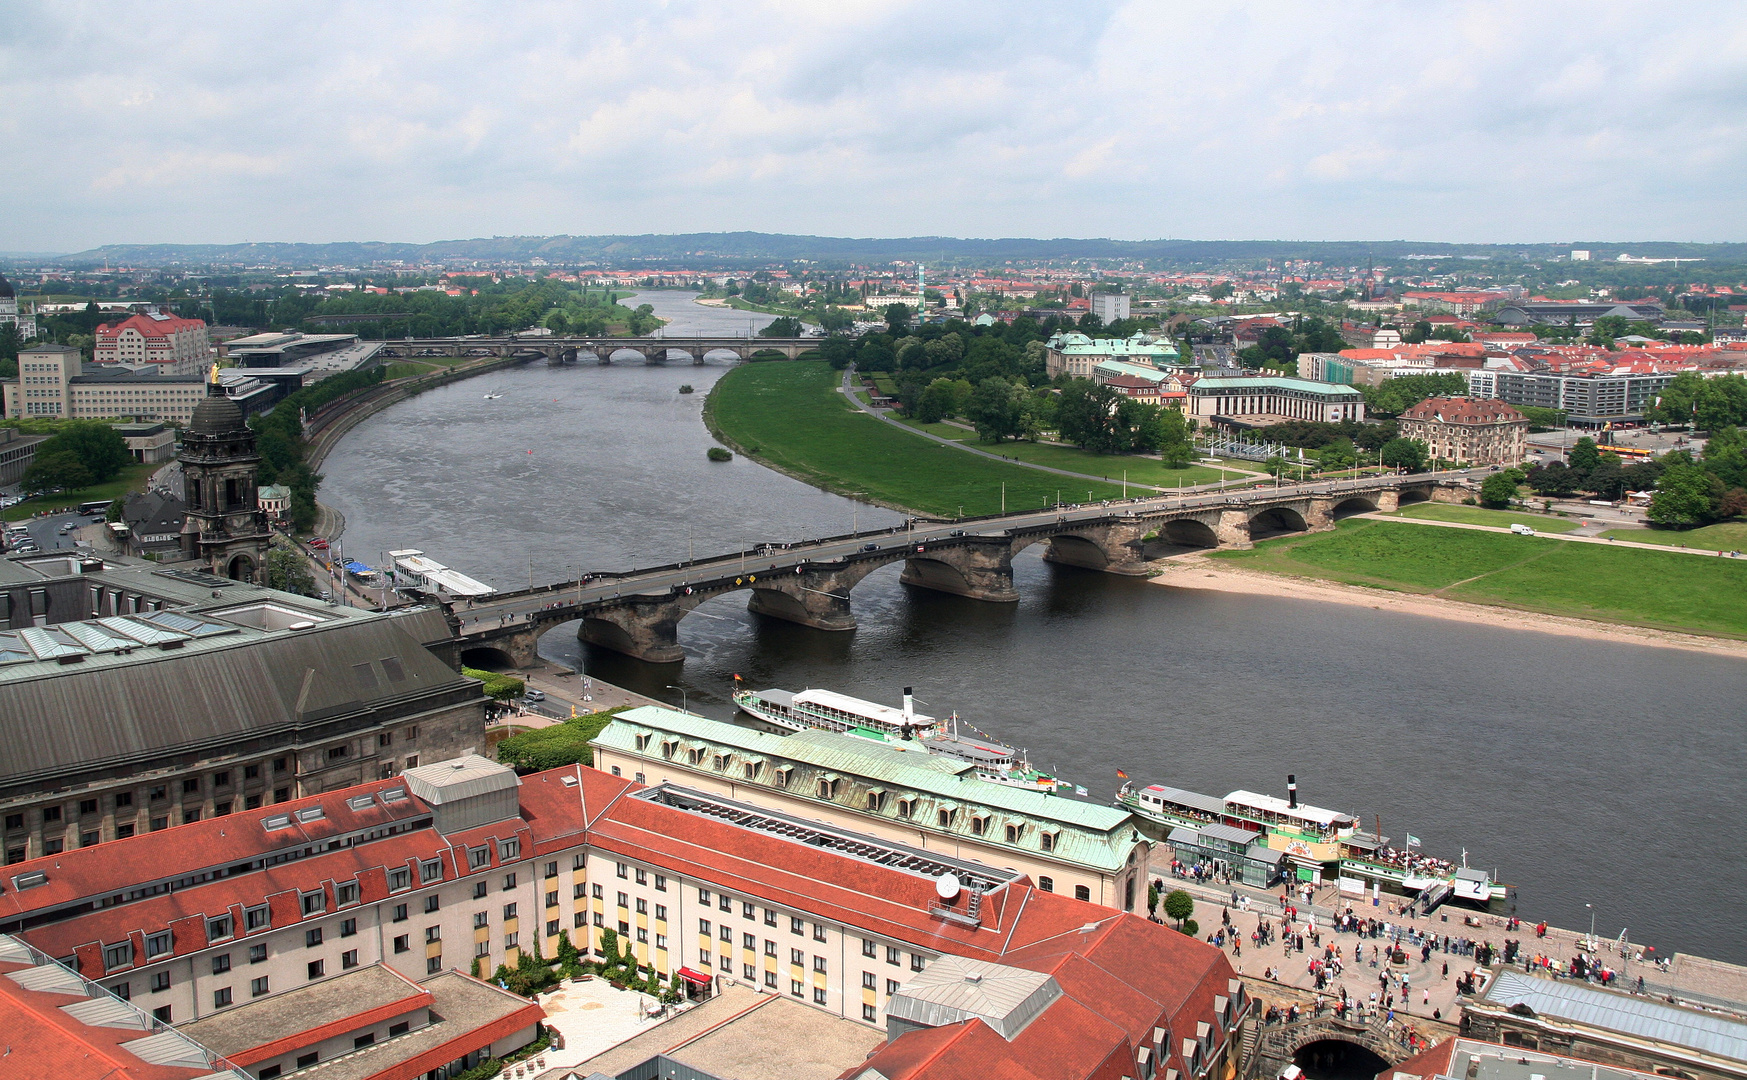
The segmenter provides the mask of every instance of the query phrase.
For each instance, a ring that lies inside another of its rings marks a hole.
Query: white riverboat
[[[776,689],[755,691],[736,689],[732,696],[737,706],[753,717],[790,730],[822,729],[871,740],[891,747],[951,757],[972,763],[980,780],[1050,793],[1073,786],[1031,768],[1021,752],[997,740],[960,734],[956,715],[946,722],[915,711],[912,688],[905,687],[901,709],[826,690],[809,689],[798,692]]]

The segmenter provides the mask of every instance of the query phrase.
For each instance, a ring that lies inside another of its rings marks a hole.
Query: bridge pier
[[[1399,510],[1399,493],[1394,490],[1382,490],[1373,494],[1380,512],[1393,512]]]
[[[700,348],[696,348],[688,350],[691,356],[694,366],[703,366],[705,363],[705,357],[707,350]]]
[[[663,362],[667,359],[668,350],[666,346],[659,346],[642,350],[645,362],[651,364]]]
[[[1143,556],[1143,538],[1151,527],[1136,520],[1115,522],[1049,537],[1045,560],[1052,562],[1130,576],[1145,576],[1151,573]]]
[[[900,578],[901,583],[980,600],[1005,603],[1018,601],[1019,597],[1013,581],[1012,562],[1014,547],[1010,541],[1003,540],[989,543],[964,544],[936,549],[921,544],[922,550],[906,559]]]
[[[601,365],[610,365],[612,362],[612,355],[616,350],[616,346],[607,346],[603,347],[597,347],[591,350],[596,356]]]
[[[1334,516],[1334,508],[1337,502],[1341,501],[1337,496],[1327,495],[1314,495],[1310,498],[1305,518],[1309,532],[1329,531],[1335,529]]]
[[[1248,512],[1241,508],[1221,510],[1215,532],[1219,547],[1228,548],[1247,549],[1253,547],[1250,531]]]
[[[706,597],[700,596],[688,600],[651,598],[644,601],[633,599],[619,606],[592,610],[583,619],[578,632],[579,640],[611,649],[651,663],[670,663],[684,660],[684,651],[677,643],[677,625],[682,617]]]

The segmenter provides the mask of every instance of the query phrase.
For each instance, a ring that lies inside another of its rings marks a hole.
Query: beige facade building
[[[981,780],[969,761],[890,747],[824,730],[781,736],[651,705],[620,714],[594,741],[597,768],[648,784],[672,782],[1030,877],[1040,889],[1129,911],[1144,906],[1149,846],[1128,811]]]
[[[1428,398],[1403,413],[1399,421],[1401,437],[1425,442],[1433,458],[1479,464],[1515,465],[1524,458],[1529,421],[1519,411],[1500,400],[1463,397]]]
[[[140,374],[122,366],[84,372],[79,351],[66,346],[46,344],[20,350],[18,378],[3,383],[5,416],[14,418],[127,419],[139,421],[161,421],[180,426],[187,423],[204,394],[204,382],[198,374],[172,376],[149,371]]]

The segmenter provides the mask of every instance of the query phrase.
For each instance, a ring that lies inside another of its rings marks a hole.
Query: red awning
[[[711,976],[699,972],[688,967],[682,966],[677,970],[680,977],[695,985],[702,986],[709,986],[712,981]]]

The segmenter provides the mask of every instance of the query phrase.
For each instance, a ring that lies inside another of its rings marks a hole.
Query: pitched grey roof
[[[903,985],[887,1002],[887,1015],[929,1027],[939,1027],[979,1017],[1009,1042],[1062,994],[1060,986],[1049,974],[968,958],[949,955],[940,957]]]

